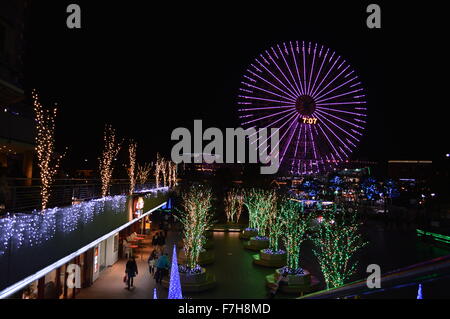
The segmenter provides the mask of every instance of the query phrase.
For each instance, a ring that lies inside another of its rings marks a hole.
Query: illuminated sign
[[[317,118],[313,117],[303,117],[302,119],[304,124],[317,124]]]

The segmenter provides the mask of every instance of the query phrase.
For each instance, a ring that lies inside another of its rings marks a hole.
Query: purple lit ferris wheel
[[[366,124],[367,110],[364,91],[358,77],[347,61],[329,48],[310,42],[291,41],[274,46],[259,55],[247,70],[241,83],[239,98],[239,117],[244,128],[256,127],[279,128],[279,151],[280,165],[293,174],[310,174],[326,171],[347,160],[360,141]]]

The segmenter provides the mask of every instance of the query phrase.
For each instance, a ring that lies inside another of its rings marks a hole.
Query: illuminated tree
[[[161,160],[161,169],[163,182],[163,186],[165,187],[168,185],[168,181],[169,173],[168,175],[169,171],[168,173],[170,163],[163,158]]]
[[[287,254],[287,265],[289,269],[296,270],[300,268],[300,250],[302,242],[306,239],[306,233],[308,229],[309,221],[309,215],[302,213],[302,209],[299,203],[288,198],[284,198],[278,205],[279,214],[279,218],[281,221],[281,235]]]
[[[274,209],[269,210],[268,217],[268,226],[269,232],[268,230],[269,240],[269,249],[270,249],[275,252],[279,250],[279,241],[281,236],[283,232],[283,217],[285,217],[281,214],[281,210],[274,207]]]
[[[131,141],[129,147],[129,165],[128,170],[127,170],[130,182],[130,186],[129,193],[131,196],[134,192],[136,183],[136,161],[137,143]]]
[[[322,211],[323,217],[316,235],[312,237],[315,247],[313,251],[318,260],[328,288],[332,288],[341,286],[348,280],[355,270],[357,262],[350,263],[351,259],[358,250],[368,243],[363,241],[359,229],[360,223],[357,222],[356,215],[356,210],[343,210],[338,213],[335,209],[334,211]]]
[[[275,209],[276,211],[276,199],[277,199],[275,191],[263,190],[258,190],[257,192],[256,211],[255,221],[258,231],[259,236],[266,236],[269,230],[269,219]]]
[[[46,209],[51,193],[51,187],[54,181],[55,176],[59,167],[62,155],[56,155],[55,150],[55,121],[57,112],[57,108],[50,110],[46,110],[39,101],[38,94],[34,90],[32,95],[35,114],[36,128],[36,151],[38,159],[38,166],[40,170],[41,188],[41,206],[42,210]]]
[[[111,183],[113,170],[114,169],[113,162],[117,155],[121,147],[121,142],[117,142],[115,132],[111,125],[106,125],[104,133],[104,149],[101,158],[99,159],[100,163],[99,165],[100,173],[102,184],[102,198],[108,195]]]
[[[192,269],[197,265],[200,252],[201,252],[206,241],[206,237],[204,235],[205,231],[212,226],[212,214],[209,212],[212,205],[212,193],[210,189],[200,186],[191,186],[187,192],[182,195],[182,205],[184,209],[181,215],[180,220],[183,226],[184,248],[188,267]]]
[[[177,185],[177,164],[173,162],[169,161],[167,167],[169,171],[168,174],[169,187],[172,187]]]
[[[227,221],[229,222],[233,222],[237,223],[239,220],[243,207],[243,196],[239,190],[235,189],[230,190],[232,191],[227,192],[225,199],[225,212],[227,217]]]
[[[146,163],[141,166],[140,164],[137,164],[137,170],[136,177],[137,183],[141,185],[146,184],[150,176],[151,171],[151,167],[150,164]]]
[[[259,199],[258,193],[256,189],[249,189],[251,190],[246,190],[244,193],[244,204],[247,208],[249,216],[249,228],[256,229],[257,229],[256,221],[257,207],[257,202]]]
[[[171,268],[170,279],[168,295],[168,299],[183,299],[180,280],[179,269],[178,265],[177,256],[176,245],[174,245],[173,250]]]
[[[369,177],[363,181],[360,185],[367,199],[371,200],[375,200],[376,198],[379,194],[380,193],[379,186],[375,178],[371,177]]]
[[[265,236],[268,225],[267,224],[270,211],[275,208],[276,202],[276,195],[274,191],[265,190],[261,189],[251,189],[246,191],[245,190],[243,202],[247,208],[249,213],[249,227],[254,229],[258,229],[259,235]]]
[[[157,159],[155,165],[155,173],[156,187],[159,188],[161,175],[163,168],[164,160],[157,152]]]

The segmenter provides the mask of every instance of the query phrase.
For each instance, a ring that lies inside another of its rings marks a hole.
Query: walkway
[[[90,287],[82,289],[76,297],[78,299],[153,299],[153,289],[157,288],[158,298],[167,299],[167,289],[157,284],[149,272],[148,267],[147,260],[152,250],[150,243],[150,239],[153,233],[144,240],[145,248],[140,248],[136,253],[136,260],[138,268],[138,274],[134,279],[134,289],[130,290],[126,289],[125,283],[122,281],[125,274],[125,269],[126,259],[121,259],[114,264],[103,271],[98,279]],[[178,237],[178,233],[169,231],[165,247],[165,251],[169,253],[170,258],[173,245]]]

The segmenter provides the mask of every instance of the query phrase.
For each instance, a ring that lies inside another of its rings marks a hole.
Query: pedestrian
[[[165,237],[162,233],[160,236],[160,245],[162,248],[165,244],[166,240],[166,235]]]
[[[151,254],[151,256],[150,254],[151,259],[158,259],[157,253],[156,249],[154,249]]]
[[[154,268],[156,263],[156,259],[152,256],[154,255],[152,253],[149,257],[148,262],[149,268],[149,272],[150,274],[154,274]]]
[[[127,280],[127,288],[129,291],[132,286],[133,288],[133,279],[137,274],[138,276],[138,270],[136,262],[134,256],[131,256],[126,265],[125,274],[126,272]]]
[[[158,244],[158,233],[157,233],[153,236],[152,240],[152,244],[153,246],[157,246]]]
[[[156,263],[156,269],[155,278],[157,283],[161,284],[162,282],[162,280],[166,272],[166,268],[167,270],[169,266],[168,254],[166,253],[167,254],[162,254],[159,258]]]

